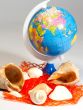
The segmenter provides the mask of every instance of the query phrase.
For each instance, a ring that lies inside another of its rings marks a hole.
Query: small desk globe
[[[43,55],[50,56],[57,56],[61,55],[66,52],[72,47],[75,42],[77,38],[77,34],[76,36],[77,30],[77,26],[75,20],[71,14],[66,10],[64,8],[58,7],[46,7],[48,8],[43,8],[41,9],[33,15],[29,24],[28,31],[29,39],[33,48],[37,51]]]

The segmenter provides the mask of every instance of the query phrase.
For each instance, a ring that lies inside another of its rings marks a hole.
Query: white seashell
[[[19,98],[23,96],[19,93],[15,91],[11,91],[10,94],[14,96],[19,97]]]
[[[56,88],[54,90],[49,96],[50,99],[58,101],[65,100],[67,100],[72,99],[72,95],[68,89],[64,86],[56,86]]]
[[[26,72],[23,72],[24,81],[25,80],[31,79],[30,78]]]
[[[42,104],[46,101],[47,97],[47,96],[52,90],[47,84],[43,83],[42,83],[38,85],[31,90],[29,92],[30,97],[33,103],[36,104]]]
[[[46,99],[47,99],[47,95],[45,91],[43,90],[37,90],[33,91],[30,91],[29,93],[31,100],[34,104],[41,104],[45,103]]]
[[[29,77],[32,78],[37,78],[43,75],[43,71],[37,68],[38,67],[32,67],[34,68],[30,68],[27,73],[28,73]]]
[[[0,99],[4,99],[3,91],[0,91]]]
[[[43,83],[42,83],[38,85],[28,92],[38,90],[44,90],[46,92],[47,96],[52,90],[47,84]]]
[[[51,83],[58,84],[72,85],[78,82],[79,82],[80,78],[79,75],[79,71],[77,67],[73,64],[71,62],[67,62],[65,63],[64,63],[60,65],[58,70],[53,73],[49,78],[48,80],[51,80]]]

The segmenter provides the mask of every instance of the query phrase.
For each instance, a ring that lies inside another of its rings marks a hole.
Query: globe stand
[[[24,21],[23,32],[23,38],[28,51],[37,58],[43,61],[45,61],[49,64],[54,64],[55,67],[57,67],[55,65],[59,64],[58,65],[62,62],[63,58],[63,56],[56,56],[58,57],[54,56],[50,56],[44,55],[40,53],[36,50],[35,50],[31,44],[28,35],[29,37],[28,32],[29,24],[31,20],[31,19],[34,15],[36,12],[39,12],[37,11],[43,8],[46,8],[48,3],[51,1],[49,0],[47,0],[39,4],[34,8],[33,9],[28,15],[26,18],[25,23]]]

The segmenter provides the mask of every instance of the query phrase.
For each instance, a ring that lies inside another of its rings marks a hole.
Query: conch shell
[[[48,84],[42,83],[38,85],[28,92],[28,94],[29,94],[31,99],[34,104],[41,104],[45,103],[45,102],[47,98],[47,95],[53,90],[47,85]]]
[[[24,80],[23,75],[21,69],[17,66],[13,64],[8,64],[4,66],[5,67],[0,68],[0,89],[11,91],[13,91],[14,90],[19,92],[21,90],[24,83]]]
[[[31,90],[29,93],[31,100],[34,104],[38,104],[39,105],[45,103],[46,99],[47,99],[47,95],[45,91],[43,90],[36,90],[32,92]]]
[[[51,82],[51,83],[58,84],[70,85],[74,85],[75,83],[79,82],[80,78],[79,75],[79,71],[77,67],[73,64],[71,62],[68,62],[64,63],[60,65],[58,70],[51,75],[48,80],[52,81]]]

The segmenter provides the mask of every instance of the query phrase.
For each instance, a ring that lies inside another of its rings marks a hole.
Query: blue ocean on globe
[[[29,25],[29,31],[28,29],[29,34],[29,38],[32,45],[34,49],[38,51],[40,53],[44,55],[53,56],[57,56],[62,54],[68,51],[72,46],[75,42],[77,38],[77,25],[74,18],[66,9],[59,7],[46,7],[48,8],[44,8],[40,10],[35,14],[31,20],[30,24]]]

